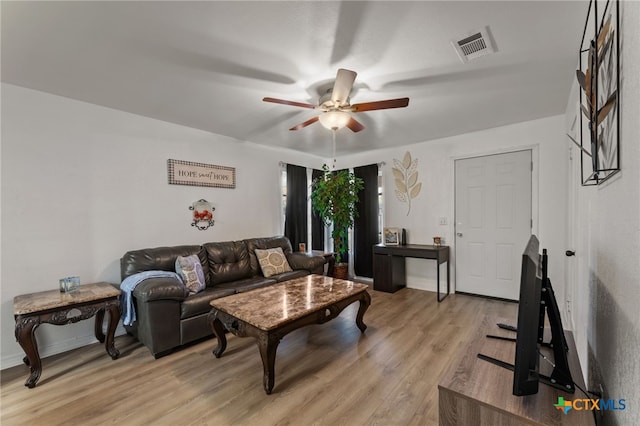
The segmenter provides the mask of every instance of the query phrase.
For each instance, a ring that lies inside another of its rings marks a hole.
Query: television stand
[[[496,331],[496,322],[507,322],[503,318],[485,317],[476,330],[472,330],[466,339],[461,342],[459,351],[443,375],[438,387],[439,391],[439,422],[440,426],[467,425],[514,425],[594,425],[593,412],[586,410],[571,410],[567,415],[554,407],[560,397],[570,400],[586,397],[576,393],[572,394],[549,386],[540,386],[537,394],[521,397],[512,395],[513,383],[513,373],[509,370],[477,358],[476,354],[480,353],[499,360],[513,360],[515,355],[515,345],[511,342],[485,338],[488,332],[509,336],[512,332],[501,330]],[[569,348],[568,359],[574,381],[585,389],[572,332],[565,331]],[[540,368],[542,374],[550,374],[551,366],[541,359]],[[547,357],[548,348],[540,348]]]
[[[516,342],[516,338],[510,337],[487,334],[486,336],[487,338],[500,340],[507,341],[515,343]],[[553,348],[553,346],[551,342],[543,342],[539,344],[544,347]]]
[[[575,391],[573,382],[567,383],[556,380],[549,376],[542,374],[538,374],[538,378],[539,382],[545,384],[545,385],[554,387],[569,393],[574,393]],[[480,359],[491,363],[513,372],[515,369],[514,365],[501,360],[478,353],[477,356]],[[513,339],[507,338],[510,342]],[[498,337],[496,336],[486,336],[489,337]]]

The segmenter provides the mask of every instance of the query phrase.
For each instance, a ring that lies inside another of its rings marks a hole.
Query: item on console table
[[[60,279],[59,282],[60,288],[60,292],[65,293],[70,293],[76,291],[80,285],[80,278],[77,276],[71,276],[73,277],[68,277]]]

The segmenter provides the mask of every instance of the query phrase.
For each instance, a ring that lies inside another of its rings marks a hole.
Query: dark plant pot
[[[343,279],[348,279],[348,264],[346,263],[339,263],[341,264],[336,264],[334,267],[334,271],[333,276],[334,278]]]

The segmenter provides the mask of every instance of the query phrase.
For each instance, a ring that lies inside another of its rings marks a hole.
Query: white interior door
[[[513,152],[459,160],[455,162],[456,291],[515,300],[519,297],[521,257],[524,248],[531,234],[532,218],[532,157],[531,150]]]

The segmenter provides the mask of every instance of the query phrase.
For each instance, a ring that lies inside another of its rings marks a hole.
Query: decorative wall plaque
[[[168,159],[168,176],[169,184],[209,187],[226,188],[235,189],[236,183],[236,173],[235,168],[180,160]]]
[[[195,202],[188,208],[193,211],[193,216],[191,226],[195,227],[199,230],[205,230],[214,225],[213,213],[215,209],[210,202],[204,199],[201,199]]]

